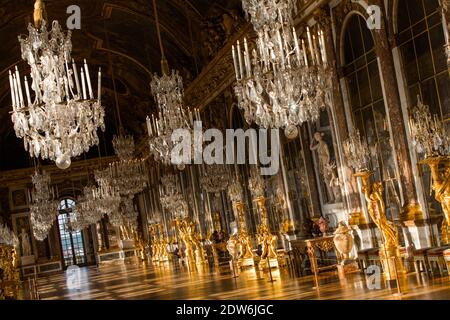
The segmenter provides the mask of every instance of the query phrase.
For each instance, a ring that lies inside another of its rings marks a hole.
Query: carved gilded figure
[[[450,240],[449,238],[450,234],[450,159],[447,157],[433,157],[420,161],[429,165],[431,171],[433,182],[432,189],[435,195],[435,199],[441,204],[444,217],[442,224],[442,244],[449,244]],[[445,167],[441,172],[439,167],[442,163]]]

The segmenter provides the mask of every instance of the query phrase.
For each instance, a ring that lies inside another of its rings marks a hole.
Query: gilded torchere
[[[200,237],[196,230],[195,223],[188,218],[176,218],[174,221],[179,234],[182,241],[185,246],[185,253],[188,259],[188,263],[195,263],[200,264],[206,262],[205,257],[205,252],[203,247],[200,241]]]
[[[265,203],[266,201],[265,197],[261,196],[254,200],[256,203],[261,216],[261,223],[258,227],[257,239],[262,248],[261,261],[268,259],[270,266],[276,265],[277,257],[276,248],[277,240],[277,236],[270,233],[270,231],[267,210]]]
[[[248,233],[247,225],[245,219],[245,206],[243,202],[238,201],[233,204],[234,209],[236,214],[238,218],[239,224],[238,238],[241,245],[241,251],[239,257],[239,262],[242,267],[250,266],[254,266],[253,254],[253,250],[250,236]]]
[[[392,280],[397,279],[397,274],[404,274],[403,264],[401,263],[399,247],[398,233],[393,223],[387,220],[385,210],[385,204],[383,198],[383,188],[381,182],[370,183],[370,178],[374,173],[370,171],[362,171],[355,174],[355,176],[361,178],[362,186],[362,191],[365,197],[369,214],[373,221],[377,225],[382,237],[382,247],[380,251],[380,256],[385,276],[387,280]]]
[[[156,223],[150,226],[150,231],[152,246],[151,244],[152,252],[152,260],[155,261],[164,262],[169,260],[168,243],[167,238],[164,233],[163,226],[161,223]]]
[[[441,204],[444,216],[441,229],[442,235],[442,242],[444,245],[449,244],[450,222],[450,157],[440,156],[436,157],[431,157],[421,161],[421,163],[426,164],[430,167],[431,172],[433,181],[432,188],[434,192],[436,200]],[[442,167],[442,170],[439,168]]]
[[[404,273],[400,257],[398,234],[396,228],[391,222],[387,220],[385,210],[385,204],[383,198],[383,189],[382,182],[370,182],[370,178],[374,173],[368,169],[369,151],[366,142],[362,140],[359,132],[357,129],[343,145],[345,156],[348,164],[356,170],[355,177],[361,177],[362,191],[367,203],[367,208],[370,216],[380,231],[382,239],[382,246],[380,251],[380,255],[386,280],[392,280],[397,279],[397,275],[403,275]]]
[[[420,161],[421,164],[427,164],[430,168],[432,176],[432,190],[434,191],[436,200],[441,203],[444,215],[444,219],[442,225],[442,240],[443,244],[448,244],[449,240],[450,186],[450,138],[449,127],[445,125],[438,115],[432,115],[428,106],[423,103],[419,95],[417,98],[417,106],[411,111],[409,125],[412,142],[419,154],[424,154],[424,160]]]
[[[3,270],[0,274],[0,282],[2,285],[0,288],[0,300],[9,299],[17,299],[20,282],[20,280],[17,266],[18,262],[16,249],[12,246],[0,244],[0,270]]]
[[[240,267],[254,266],[254,260],[253,249],[250,235],[249,235],[245,217],[245,205],[243,201],[243,189],[241,184],[238,178],[231,183],[228,189],[228,194],[233,204],[233,208],[235,216],[238,222],[238,230],[237,234],[232,236],[233,237],[229,239],[232,243],[231,248],[236,248],[236,241],[239,243],[240,251],[238,256]],[[232,255],[234,253],[229,250]],[[229,245],[227,248],[231,246],[229,242]]]

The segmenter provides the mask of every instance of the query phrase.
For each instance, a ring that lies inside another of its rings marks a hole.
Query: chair
[[[423,248],[421,249],[413,250],[413,259],[415,271],[418,275],[422,272],[425,272],[428,276],[428,268],[427,251],[431,249],[432,248]]]
[[[446,263],[444,257],[444,251],[449,250],[450,246],[444,246],[446,247],[435,248],[428,250],[426,254],[427,254],[429,268],[433,276],[435,268],[436,266],[438,270],[441,277],[444,275],[444,271],[446,268]]]
[[[364,250],[359,250],[357,254],[358,263],[360,268],[360,270],[364,271],[369,265],[369,261],[367,253],[367,252],[372,249],[362,249]]]
[[[369,264],[370,265],[375,265],[381,267],[381,262],[379,254],[380,254],[380,249],[378,248],[371,248],[373,249],[369,249],[367,253]]]
[[[450,277],[450,249],[448,249],[443,252],[444,259],[446,262],[447,272]]]

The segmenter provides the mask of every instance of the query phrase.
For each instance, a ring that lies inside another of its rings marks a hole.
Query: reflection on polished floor
[[[210,299],[219,300],[226,299],[231,300],[236,299],[249,300],[284,299],[288,300],[299,299],[344,299],[348,300],[371,299],[428,299],[439,300],[450,299],[450,277],[434,278],[419,277],[413,273],[408,275],[402,287],[402,296],[395,295],[397,290],[386,289],[383,284],[381,290],[369,290],[364,275],[359,273],[348,274],[345,280],[340,280],[336,273],[325,273],[320,276],[320,290],[313,289],[314,283],[312,276],[297,278],[292,277],[287,271],[273,272],[272,276],[275,281],[270,281],[270,274],[257,271],[243,271],[235,278],[231,272],[220,273],[214,270],[189,270],[185,267],[173,264],[160,265],[142,264],[129,264],[105,266],[100,268],[92,267],[80,268],[81,285],[79,290],[69,290],[67,286],[67,274],[65,273],[39,278],[37,282],[40,298],[44,300],[56,300],[60,299],[79,300],[87,300],[134,299],[187,300],[192,299],[199,300]]]

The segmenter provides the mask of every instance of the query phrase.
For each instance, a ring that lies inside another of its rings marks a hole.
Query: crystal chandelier
[[[233,203],[238,202],[243,202],[244,198],[243,193],[243,189],[241,184],[236,178],[236,180],[232,182],[228,188],[228,194],[230,199]]]
[[[194,119],[200,121],[200,115],[198,110],[194,110],[194,116],[191,110],[187,111],[183,104],[184,90],[182,77],[180,76],[178,71],[173,70],[170,72],[167,60],[166,60],[161,36],[157,9],[155,0],[153,2],[154,12],[161,53],[161,62],[162,76],[158,76],[155,72],[150,85],[152,94],[157,105],[157,116],[153,115],[151,117],[147,117],[146,121],[149,139],[150,151],[156,161],[161,162],[167,165],[172,164],[171,154],[174,144],[172,140],[172,133],[177,129],[185,129],[191,131],[194,125]],[[183,168],[180,164],[178,168]]]
[[[161,184],[159,187],[160,200],[162,207],[169,211],[174,217],[185,218],[188,216],[188,205],[181,192],[181,187],[177,182],[176,175],[172,174],[165,174],[161,179]]]
[[[249,124],[254,122],[264,128],[284,128],[286,136],[293,138],[299,133],[296,126],[306,121],[318,119],[321,108],[327,104],[327,94],[331,86],[331,74],[325,50],[324,34],[320,30],[313,35],[307,27],[307,36],[308,50],[306,50],[305,41],[298,38],[293,24],[293,14],[296,10],[296,1],[290,0],[268,1],[243,0],[243,9],[250,18],[257,34],[256,49],[251,50],[245,38],[243,51],[240,42],[232,49],[234,67],[237,81],[235,88],[235,92],[239,102],[239,107],[244,110],[244,117]]]
[[[128,226],[129,226],[132,231],[136,231],[138,227],[138,217],[139,215],[133,203],[133,199],[131,198],[127,198],[122,201],[120,208],[120,213],[122,217],[123,221],[123,225]]]
[[[258,172],[257,168],[256,167],[251,169],[251,175],[248,182],[248,186],[251,193],[254,198],[263,197],[264,197],[265,193],[265,181],[261,175]]]
[[[343,144],[343,151],[348,165],[355,169],[355,170],[359,172],[368,170],[368,162],[369,150],[367,144],[365,140],[361,139],[360,133],[358,129],[355,129],[353,133],[349,137]]]
[[[103,215],[98,207],[98,202],[96,198],[96,187],[92,185],[84,186],[82,195],[78,198],[70,219],[70,225],[71,229],[77,231],[82,230],[86,228],[92,224],[94,224],[100,221]]]
[[[19,244],[19,241],[17,237],[7,226],[0,223],[0,245],[4,245],[11,246],[17,248],[18,248]]]
[[[447,127],[439,120],[437,115],[432,116],[428,106],[423,104],[419,95],[418,98],[418,105],[412,110],[409,122],[410,132],[412,139],[412,143],[418,153],[425,153],[425,157],[446,156],[450,154],[450,133]]]
[[[205,191],[211,193],[218,193],[222,191],[226,190],[230,182],[230,177],[228,172],[226,166],[222,165],[211,165],[206,167],[204,174],[200,179],[200,184]]]
[[[116,161],[109,164],[109,168],[95,171],[95,178],[98,184],[103,188],[102,193],[102,197],[106,197],[109,193],[109,197],[115,197],[114,193],[117,191],[122,197],[130,197],[143,191],[148,184],[148,176],[146,164],[144,159],[135,159],[133,158],[135,150],[133,137],[121,134],[118,136],[114,136],[113,141],[114,150],[120,161]]]
[[[28,25],[29,37],[19,37],[23,59],[31,66],[30,84],[25,76],[23,82],[16,66],[15,72],[9,72],[9,77],[13,109],[12,118],[16,135],[24,140],[24,146],[31,156],[54,161],[60,169],[67,169],[71,163],[71,158],[88,151],[91,146],[98,144],[99,140],[97,133],[98,128],[104,129],[104,109],[101,105],[101,70],[98,74],[98,96],[94,98],[94,93],[88,66],[85,60],[82,68],[78,69],[74,61],[69,65],[72,47],[71,40],[71,32],[63,32],[58,22],[54,20],[51,31],[47,29],[47,21],[42,18],[42,7],[35,10],[35,25]]]
[[[41,174],[37,172],[32,176],[33,189],[31,194],[30,217],[33,234],[37,240],[42,241],[47,237],[49,232],[53,225],[58,207],[56,201],[53,201],[54,197],[54,192],[50,185],[51,181],[50,175],[45,171]]]

